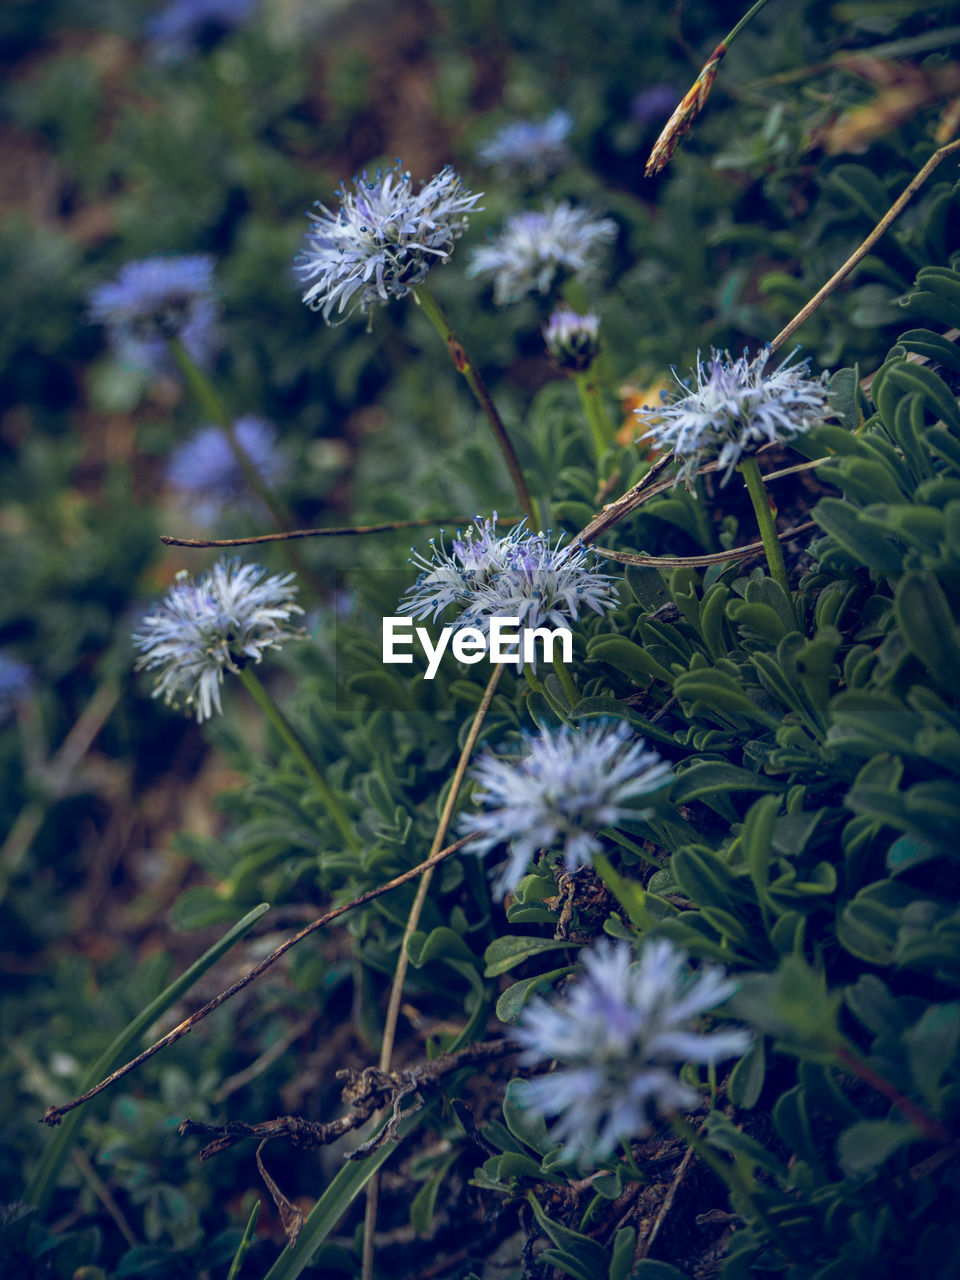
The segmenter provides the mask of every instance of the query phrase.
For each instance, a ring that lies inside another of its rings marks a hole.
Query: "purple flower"
[[[751,361],[746,354],[734,361],[727,352],[712,350],[710,362],[697,361],[695,390],[674,375],[683,392],[659,408],[648,406],[636,411],[640,423],[648,428],[641,437],[663,451],[671,449],[684,464],[679,474],[691,487],[699,464],[715,456],[725,472],[721,484],[725,484],[744,454],[753,454],[763,444],[787,441],[812,429],[829,414],[827,375],[808,376],[808,360],[791,366],[788,359],[769,375],[764,370],[772,352],[767,347]]]
[[[159,670],[153,697],[162,696],[167,705],[195,707],[198,723],[211,717],[214,710],[221,712],[220,688],[225,670],[236,673],[249,661],[260,662],[265,651],[301,634],[283,624],[302,611],[293,601],[296,592],[292,575],[268,577],[264,568],[222,558],[210,572],[193,579],[183,570],[163,602],[145,616],[132,639],[143,655],[136,664],[136,670]]]
[[[358,308],[365,313],[371,306],[385,304],[392,298],[401,298],[423,281],[433,264],[446,262],[468,224],[468,212],[476,208],[479,197],[465,188],[459,176],[448,165],[414,193],[410,174],[398,160],[394,168],[371,179],[364,173],[354,180],[353,190],[339,187],[340,209],[332,211],[318,201],[319,213],[307,213],[313,223],[295,263],[295,272],[308,286],[302,300],[332,325],[334,314],[345,319]]]
[[[488,752],[476,764],[471,773],[478,786],[475,795],[485,812],[462,814],[459,821],[462,832],[477,831],[479,836],[465,848],[482,855],[501,844],[509,844],[509,859],[500,875],[495,893],[499,898],[516,887],[538,850],[561,849],[566,869],[572,872],[603,848],[597,832],[628,817],[641,818],[650,813],[649,808],[637,810],[631,803],[663,788],[672,776],[672,769],[621,721],[597,720],[575,729],[565,726],[528,739],[521,756],[499,757]]]
[[[422,570],[416,583],[406,592],[399,611],[420,619],[432,616],[434,622],[450,605],[458,608],[457,622],[486,632],[491,616],[519,617],[521,628],[558,627],[576,619],[582,606],[601,614],[617,605],[617,592],[610,575],[592,568],[592,553],[583,547],[561,547],[562,535],[553,546],[545,533],[528,533],[522,521],[506,534],[496,533],[497,515],[489,520],[476,519],[474,525],[452,540],[448,551],[441,537],[439,545],[431,540],[430,558],[415,553],[411,561]]]
[[[686,969],[686,957],[667,940],[647,941],[637,962],[629,945],[602,940],[582,955],[584,974],[568,986],[561,1000],[550,1003],[537,997],[528,1004],[511,1034],[522,1047],[521,1064],[528,1066],[556,1060],[559,1067],[522,1085],[522,1105],[542,1115],[558,1117],[550,1132],[551,1139],[564,1145],[564,1155],[584,1165],[605,1159],[619,1144],[650,1132],[653,1117],[693,1107],[698,1102],[698,1091],[679,1079],[679,1067],[688,1062],[711,1064],[744,1053],[751,1039],[745,1030],[733,1029],[702,1034],[694,1028],[696,1018],[727,1000],[738,987],[719,967],[703,966],[695,976]]]
[[[26,701],[32,693],[34,681],[32,669],[26,664],[5,654],[0,651],[0,723],[6,720],[18,705]]]
[[[573,116],[559,108],[543,121],[520,120],[506,125],[477,148],[477,158],[482,165],[494,167],[502,176],[527,175],[534,179],[543,180],[563,167],[569,157],[566,140],[573,126]]]
[[[173,0],[146,20],[145,29],[154,57],[160,62],[173,62],[183,59],[195,50],[210,44],[223,35],[247,22],[252,16],[257,6],[257,0]]]
[[[90,314],[92,321],[107,325],[111,342],[122,360],[155,376],[172,373],[175,367],[169,351],[168,339],[178,338],[190,358],[199,366],[208,365],[215,351],[217,314],[213,277],[213,259],[206,255],[158,256],[128,263],[114,281],[99,286],[90,293]]]
[[[226,433],[221,427],[209,426],[200,431],[172,453],[167,466],[167,482],[188,500],[197,520],[213,524],[230,505],[250,505],[252,497],[246,478],[236,458]],[[278,449],[276,429],[260,418],[248,415],[240,418],[233,424],[236,438],[255,470],[270,488],[281,481],[289,474],[289,459]]]
[[[499,305],[515,302],[529,292],[547,293],[558,276],[564,272],[584,277],[595,270],[602,245],[613,242],[617,234],[616,224],[610,219],[597,219],[587,210],[563,201],[558,204],[547,203],[542,212],[523,212],[508,218],[501,233],[489,244],[472,250],[468,276],[493,276],[494,302]]]

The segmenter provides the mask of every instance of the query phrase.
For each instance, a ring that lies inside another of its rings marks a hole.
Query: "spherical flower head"
[[[164,8],[150,16],[144,25],[152,56],[160,63],[178,62],[196,50],[212,45],[225,34],[241,26],[252,17],[258,0],[172,0]]]
[[[742,1054],[749,1047],[750,1035],[739,1028],[704,1034],[694,1028],[696,1018],[727,1000],[738,986],[719,967],[703,966],[695,976],[688,971],[684,954],[666,940],[647,941],[637,963],[628,943],[603,940],[582,954],[584,974],[568,986],[561,1001],[550,1003],[537,997],[527,1005],[511,1034],[523,1050],[519,1061],[526,1066],[557,1060],[558,1068],[525,1084],[521,1093],[525,1108],[557,1119],[550,1132],[551,1139],[564,1145],[564,1155],[585,1166],[608,1157],[620,1144],[650,1132],[653,1117],[693,1107],[698,1100],[697,1091],[679,1079],[678,1069],[687,1062],[710,1064]]]
[[[535,180],[543,180],[562,168],[570,156],[565,142],[573,127],[573,117],[563,109],[558,109],[542,121],[519,120],[506,125],[477,148],[477,158],[482,165],[492,167],[503,177],[526,175]]]
[[[328,324],[338,323],[332,316],[346,318],[359,308],[361,312],[404,296],[425,278],[433,264],[446,261],[468,225],[468,212],[476,208],[480,195],[471,193],[449,165],[414,192],[410,175],[397,160],[395,167],[370,179],[366,172],[354,180],[353,189],[339,188],[340,209],[332,211],[317,201],[318,213],[307,213],[313,224],[295,263],[296,275],[309,286],[301,298],[313,310],[320,311]]]
[[[107,326],[112,345],[125,362],[155,376],[172,373],[175,367],[169,351],[169,339],[177,338],[195,365],[208,365],[215,351],[217,310],[213,282],[213,259],[205,254],[204,255],[158,256],[128,263],[114,281],[98,286],[90,294],[90,318]]]
[[[573,371],[581,371],[589,368],[599,353],[599,317],[594,313],[578,315],[565,305],[561,305],[552,314],[544,330],[544,338],[549,354],[561,368]]]
[[[293,575],[269,576],[263,568],[223,558],[213,569],[194,580],[183,570],[163,602],[145,616],[133,638],[142,655],[135,668],[159,672],[153,697],[162,696],[166,704],[194,708],[198,723],[222,710],[220,692],[225,670],[237,673],[246,662],[260,662],[265,651],[301,634],[285,624],[302,611],[293,601],[297,588],[292,585]]]
[[[563,201],[557,204],[548,203],[542,212],[523,212],[508,218],[501,233],[490,244],[472,250],[468,276],[493,276],[494,300],[498,306],[516,302],[529,292],[547,293],[555,281],[565,273],[585,277],[595,271],[602,246],[616,239],[617,225],[610,219],[597,219],[587,210]]]
[[[167,466],[167,482],[186,498],[196,518],[206,523],[214,523],[228,506],[252,504],[249,486],[225,431],[219,427],[209,425],[173,451]],[[270,488],[283,481],[289,473],[289,458],[278,448],[276,428],[258,417],[247,415],[234,422],[234,434],[254,469]]]
[[[457,622],[488,633],[490,617],[517,617],[521,628],[564,626],[577,619],[584,606],[599,614],[617,606],[617,590],[607,572],[594,569],[592,553],[582,546],[562,547],[562,537],[553,545],[545,533],[528,533],[523,521],[505,534],[496,533],[497,514],[491,519],[476,518],[475,524],[452,540],[448,551],[442,537],[438,544],[432,540],[430,557],[414,554],[410,560],[422,570],[417,581],[406,593],[399,610],[420,619],[431,616],[434,621],[450,606],[458,608]]]
[[[546,729],[526,742],[522,755],[502,758],[488,752],[479,758],[471,773],[478,786],[474,795],[485,811],[460,815],[461,831],[479,833],[466,848],[481,855],[502,844],[509,844],[509,858],[501,872],[495,890],[497,898],[516,888],[538,850],[561,849],[566,870],[574,871],[604,847],[596,832],[627,818],[649,816],[650,807],[637,808],[635,802],[663,788],[672,777],[672,767],[636,737],[625,722],[605,719],[591,722],[576,730],[566,725],[554,730]]]
[[[7,720],[17,707],[27,701],[32,694],[34,682],[33,671],[28,665],[0,651],[0,724]]]
[[[713,348],[709,362],[697,361],[695,391],[673,373],[683,393],[658,408],[647,406],[637,411],[637,418],[649,429],[640,437],[662,451],[672,450],[683,463],[679,476],[691,487],[700,463],[715,456],[724,474],[720,483],[725,485],[743,455],[752,455],[763,444],[787,441],[812,429],[830,413],[826,373],[817,378],[808,375],[808,360],[791,366],[790,358],[769,375],[764,371],[772,352],[767,347],[750,361],[746,353],[737,360]]]

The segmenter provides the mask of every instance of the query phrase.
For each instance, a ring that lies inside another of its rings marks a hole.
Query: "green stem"
[[[290,529],[293,522],[291,515],[266,485],[237,436],[233,421],[222,398],[212,380],[193,361],[178,338],[169,338],[170,350],[189,390],[195,397],[203,415],[222,428],[235,459],[250,489],[260,500],[270,514],[278,530],[282,533]],[[284,550],[293,568],[302,579],[310,583],[317,597],[322,598],[326,595],[326,588],[317,575],[305,564],[296,548],[285,542]]]
[[[768,0],[757,0],[754,4],[727,35],[722,43],[728,47],[760,11],[766,4]]]
[[[590,430],[598,463],[614,442],[614,431],[609,419],[601,394],[592,375],[594,366],[586,370],[573,372],[573,377]]]
[[[771,577],[780,585],[791,605],[796,623],[796,610],[780,543],[777,535],[775,519],[770,507],[758,462],[754,456],[744,456],[738,468],[743,476],[755,513]]]
[[[553,663],[553,668],[559,679],[562,688],[571,708],[575,707],[581,699],[581,695],[576,683],[569,669],[563,659],[558,656],[554,656]]]
[[[197,400],[203,415],[224,429],[231,450],[250,488],[264,504],[281,531],[290,527],[291,520],[276,498],[265,484],[236,435],[233,421],[223,400],[212,381],[206,374],[190,357],[179,338],[172,336],[169,340],[170,350],[188,388]]]
[[[520,507],[529,517],[531,531],[536,532],[539,527],[539,518],[536,505],[529,490],[518,459],[505,427],[479,371],[472,362],[441,308],[427,288],[422,284],[413,289],[414,298],[443,340],[458,372],[463,375],[475,398],[488,420],[513,482]]]
[[[240,678],[251,696],[298,759],[323,801],[330,817],[340,832],[349,848],[355,852],[360,852],[362,847],[342,804],[313,761],[300,738],[250,666],[241,667],[239,672]]]

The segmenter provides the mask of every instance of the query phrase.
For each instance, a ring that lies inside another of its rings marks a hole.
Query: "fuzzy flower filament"
[[[673,373],[683,392],[658,408],[647,406],[637,411],[638,420],[648,428],[640,437],[662,451],[672,450],[683,463],[680,473],[690,488],[700,463],[715,457],[724,473],[720,483],[725,484],[743,457],[753,455],[763,444],[788,441],[812,429],[829,414],[827,376],[809,377],[807,360],[791,366],[789,359],[768,375],[765,369],[772,353],[768,347],[751,360],[745,354],[734,361],[727,352],[712,350],[710,361],[697,360],[693,390]]]
[[[220,692],[224,671],[238,672],[247,662],[260,662],[265,651],[301,634],[287,625],[293,615],[303,612],[293,601],[296,594],[292,573],[284,577],[268,576],[262,567],[223,559],[210,571],[194,580],[183,570],[163,602],[146,615],[134,635],[134,644],[142,653],[135,669],[158,671],[153,697],[162,697],[168,705],[195,708],[198,723],[222,710]]]
[[[498,897],[516,888],[538,850],[560,849],[567,872],[575,870],[603,848],[598,831],[628,818],[649,816],[650,806],[637,808],[635,803],[661,789],[672,777],[672,767],[634,735],[626,723],[599,719],[575,730],[566,725],[554,730],[546,729],[528,740],[521,755],[501,758],[489,752],[480,757],[472,771],[481,812],[461,815],[460,825],[463,832],[476,831],[479,835],[466,848],[481,855],[502,844],[509,844],[509,856],[495,888]]]
[[[523,212],[508,218],[501,233],[489,244],[472,250],[468,272],[469,276],[493,276],[494,303],[502,305],[518,301],[526,294],[535,291],[546,294],[563,273],[586,277],[596,269],[603,246],[616,239],[617,225],[610,219],[597,219],[587,210],[563,201],[546,204],[542,212]]]
[[[696,1090],[679,1079],[679,1067],[688,1062],[710,1064],[744,1054],[750,1043],[749,1033],[738,1028],[703,1034],[695,1028],[699,1016],[725,1002],[738,986],[720,967],[703,966],[695,976],[688,971],[684,954],[666,940],[647,941],[637,962],[628,943],[603,940],[582,954],[584,974],[569,985],[560,1001],[531,1000],[511,1034],[523,1050],[519,1062],[529,1067],[555,1060],[558,1068],[523,1084],[523,1104],[532,1111],[557,1118],[550,1131],[551,1140],[564,1144],[564,1155],[584,1166],[608,1157],[619,1144],[650,1132],[654,1116],[665,1116],[694,1106],[700,1098]]]
[[[173,373],[174,367],[169,350],[169,339],[177,338],[192,361],[201,368],[209,365],[216,349],[217,308],[213,280],[213,259],[206,255],[156,256],[126,264],[114,281],[99,286],[90,293],[90,319],[107,327],[111,343],[121,359],[132,366],[155,376]]]
[[[610,575],[592,568],[592,555],[585,547],[562,547],[562,537],[553,545],[545,533],[529,533],[522,522],[505,534],[496,533],[497,515],[490,519],[476,518],[475,524],[452,540],[448,551],[441,537],[439,544],[432,540],[429,557],[414,553],[410,560],[422,570],[417,581],[406,593],[399,610],[418,619],[430,617],[435,621],[448,607],[457,607],[457,623],[487,632],[491,616],[518,617],[520,627],[562,626],[578,618],[582,607],[600,614],[617,606],[618,595]]]
[[[478,207],[479,194],[472,194],[449,165],[414,192],[410,173],[398,161],[393,168],[370,179],[365,172],[355,179],[352,189],[339,187],[340,208],[334,211],[317,201],[318,213],[307,213],[313,224],[294,265],[297,276],[308,286],[301,298],[312,310],[320,311],[328,324],[336,323],[333,316],[349,317],[358,307],[361,312],[404,296],[424,280],[433,264],[446,261],[468,225],[468,213]]]

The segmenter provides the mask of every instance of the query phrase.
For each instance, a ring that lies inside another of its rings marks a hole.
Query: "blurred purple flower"
[[[253,506],[254,502],[246,477],[237,461],[225,431],[220,427],[208,426],[172,452],[167,469],[167,482],[186,498],[196,518],[206,523],[214,523],[230,505]],[[234,425],[235,435],[253,467],[269,488],[283,481],[290,472],[289,458],[278,448],[276,428],[258,417],[248,415],[237,419]]]
[[[165,7],[152,15],[145,21],[145,30],[152,54],[157,61],[166,63],[182,60],[198,49],[213,43],[217,39],[247,22],[252,16],[257,6],[257,0],[172,0]]]
[[[566,140],[573,126],[573,117],[563,109],[558,109],[542,121],[521,120],[505,125],[477,148],[477,158],[481,164],[493,167],[502,176],[527,175],[541,181],[563,167],[569,156]]]

